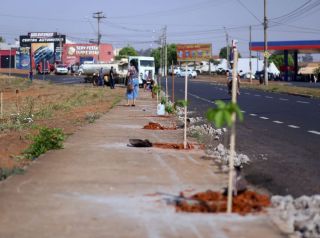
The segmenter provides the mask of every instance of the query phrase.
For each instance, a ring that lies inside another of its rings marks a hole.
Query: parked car
[[[58,64],[56,67],[55,72],[55,74],[68,74],[68,69],[67,65],[62,64]]]
[[[179,73],[180,73],[180,67],[176,67],[176,65],[173,69],[173,74],[176,75]],[[169,67],[168,71],[170,75],[171,73],[172,75],[172,67]]]
[[[197,76],[197,72],[191,69],[187,69],[189,70],[187,71],[183,69],[181,69],[179,73],[176,75],[179,77],[185,77],[186,75],[187,74],[189,78],[196,78]]]
[[[245,72],[247,73],[240,73],[240,77],[244,79],[250,79],[250,74],[252,73],[249,72]],[[255,75],[253,73],[252,75],[252,79],[255,79]]]
[[[256,71],[255,76],[256,79],[260,80],[260,81],[264,79],[264,70],[260,71]],[[268,73],[268,79],[270,80],[274,80],[275,78],[274,74],[273,74],[269,72]]]

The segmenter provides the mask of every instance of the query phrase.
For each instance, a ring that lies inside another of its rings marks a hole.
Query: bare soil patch
[[[82,126],[93,122],[103,114],[107,112],[121,99],[124,94],[124,89],[118,88],[112,90],[109,88],[99,88],[88,85],[54,85],[46,82],[35,80],[31,83],[28,80],[4,76],[0,76],[0,90],[3,94],[2,117],[0,120],[0,169],[5,169],[20,168],[30,163],[30,160],[25,159],[21,156],[23,151],[30,145],[32,136],[38,132],[39,127],[62,128],[65,134],[72,134]]]
[[[190,212],[213,213],[217,213],[226,212],[227,208],[227,197],[220,192],[215,192],[210,190],[203,192],[197,193],[189,197],[185,197],[182,192],[176,202],[176,211],[181,212]],[[250,191],[246,191],[243,193],[233,197],[232,211],[239,214],[244,215],[249,213],[253,213],[262,212],[264,208],[270,206],[270,199],[268,196],[259,194],[256,192]]]

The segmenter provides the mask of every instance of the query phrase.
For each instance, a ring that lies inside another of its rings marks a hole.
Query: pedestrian
[[[152,73],[151,72],[153,71],[149,71],[146,84],[147,84],[146,88],[147,90],[151,90],[151,85],[152,77]]]
[[[135,106],[135,101],[138,96],[139,90],[139,79],[138,81],[139,72],[136,59],[135,61],[133,58],[130,62],[130,67],[128,71],[128,79],[126,97],[127,95],[127,106],[130,106],[130,101],[132,101],[132,102],[131,106]]]
[[[109,76],[110,82],[109,82],[111,90],[112,89],[116,88],[115,87],[114,74],[113,70],[113,66],[112,65],[109,73]]]
[[[31,69],[29,73],[29,78],[32,82],[33,80],[33,70]]]
[[[148,79],[149,75],[149,71],[147,69],[144,74],[143,85],[144,91],[146,91],[147,87]]]
[[[104,86],[103,79],[103,68],[101,67],[99,71],[98,80],[98,86]]]
[[[232,69],[231,69],[227,71],[227,82],[228,90],[228,94],[231,95],[232,91],[232,82],[233,80]],[[241,75],[237,74],[237,79],[236,77],[237,85],[236,83],[237,87],[237,94],[240,95],[240,76]]]

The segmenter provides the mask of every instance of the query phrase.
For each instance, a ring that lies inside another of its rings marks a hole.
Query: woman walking
[[[131,106],[135,106],[135,101],[138,96],[139,90],[139,82],[138,77],[139,73],[137,63],[137,61],[133,59],[130,62],[130,67],[128,71],[128,75],[127,92],[126,94],[127,98],[127,106],[130,106],[130,101],[132,101],[132,102]]]

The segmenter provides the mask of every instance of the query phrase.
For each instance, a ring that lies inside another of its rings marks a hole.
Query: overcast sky
[[[263,0],[142,0],[129,1],[125,0],[116,0],[112,1],[102,0],[56,0],[52,1],[46,0],[30,0],[26,1],[18,0],[1,0],[0,17],[0,36],[4,37],[10,44],[20,35],[24,35],[30,32],[60,32],[73,41],[81,43],[97,38],[97,20],[92,18],[93,12],[102,11],[107,18],[102,20],[100,26],[102,37],[102,42],[110,43],[116,48],[125,46],[129,44],[138,49],[154,48],[159,46],[156,42],[161,34],[163,26],[167,26],[168,43],[212,43],[213,53],[217,55],[221,47],[225,46],[226,42],[225,32],[229,33],[230,39],[237,39],[240,52],[243,56],[248,56],[249,25],[253,25],[252,34],[253,41],[263,41]],[[269,40],[320,40],[320,0],[267,0],[267,15],[270,20],[270,29],[268,30]]]

